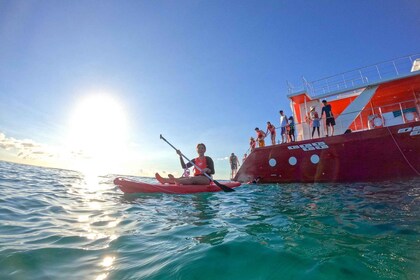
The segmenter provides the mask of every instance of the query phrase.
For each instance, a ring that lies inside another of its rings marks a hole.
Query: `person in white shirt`
[[[286,143],[287,141],[286,127],[288,124],[288,119],[287,117],[282,110],[279,111],[280,115],[280,120],[281,136],[282,142],[280,143]]]

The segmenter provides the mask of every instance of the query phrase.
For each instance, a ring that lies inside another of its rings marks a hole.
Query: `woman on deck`
[[[315,107],[313,106],[310,107],[310,112],[308,113],[307,120],[308,122],[312,122],[312,140],[315,132],[316,129],[318,134],[318,139],[320,136],[320,119],[318,114],[315,110]]]

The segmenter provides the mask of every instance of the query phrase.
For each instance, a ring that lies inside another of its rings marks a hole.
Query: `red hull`
[[[116,178],[113,183],[118,186],[124,193],[161,193],[182,194],[186,194],[204,192],[218,192],[222,189],[214,184],[206,185],[184,185],[162,184],[153,184],[133,181],[121,178]],[[238,182],[229,182],[225,183],[221,183],[231,188],[239,187],[242,184]]]
[[[260,183],[318,182],[347,182],[370,181],[381,181],[393,179],[399,179],[420,176],[420,121],[415,122],[340,135],[336,136],[258,148],[251,153],[239,170],[235,180],[241,182],[248,182],[260,177]]]

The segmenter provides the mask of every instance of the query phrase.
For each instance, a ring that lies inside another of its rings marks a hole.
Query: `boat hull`
[[[248,157],[237,173],[235,180],[241,182],[249,182],[259,177],[259,182],[266,183],[313,182],[345,182],[382,181],[420,176],[420,121],[358,132],[335,136],[258,148],[253,151]]]
[[[205,192],[218,192],[222,190],[213,183],[209,185],[185,185],[163,184],[152,184],[148,183],[129,180],[122,178],[116,178],[113,183],[118,186],[124,193],[162,193],[181,194],[185,194]],[[223,182],[222,184],[232,188],[238,187],[242,184],[238,182]]]

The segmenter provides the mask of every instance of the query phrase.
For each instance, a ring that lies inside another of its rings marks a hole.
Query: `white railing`
[[[386,106],[378,107],[368,107],[358,112],[358,116],[352,121],[352,132],[374,129],[373,118],[377,117],[381,118],[383,126],[391,126],[419,120],[419,115],[420,109],[418,106],[418,100],[412,100],[398,103],[390,104]],[[307,122],[300,123],[296,123],[295,127],[296,135],[296,140],[299,141],[311,139],[312,129],[311,123]],[[354,112],[349,112],[349,113],[340,115],[338,119],[336,115],[336,122],[335,131],[345,131],[348,127],[342,127],[345,122],[346,115],[354,116]],[[320,124],[320,130],[321,138],[326,136],[325,119],[321,119]],[[407,119],[407,116],[410,112],[414,119]],[[318,138],[317,130],[315,131],[314,138]],[[339,119],[344,120],[340,123]],[[371,118],[366,118],[371,115]]]
[[[289,94],[296,93],[305,90],[310,96],[322,95],[338,91],[343,91],[352,89],[370,84],[403,76],[410,74],[413,64],[416,59],[420,59],[420,54],[416,54],[407,56],[369,66],[349,71],[315,81],[309,82],[304,78],[302,76],[302,86],[299,88],[292,87],[292,85],[287,81]]]

